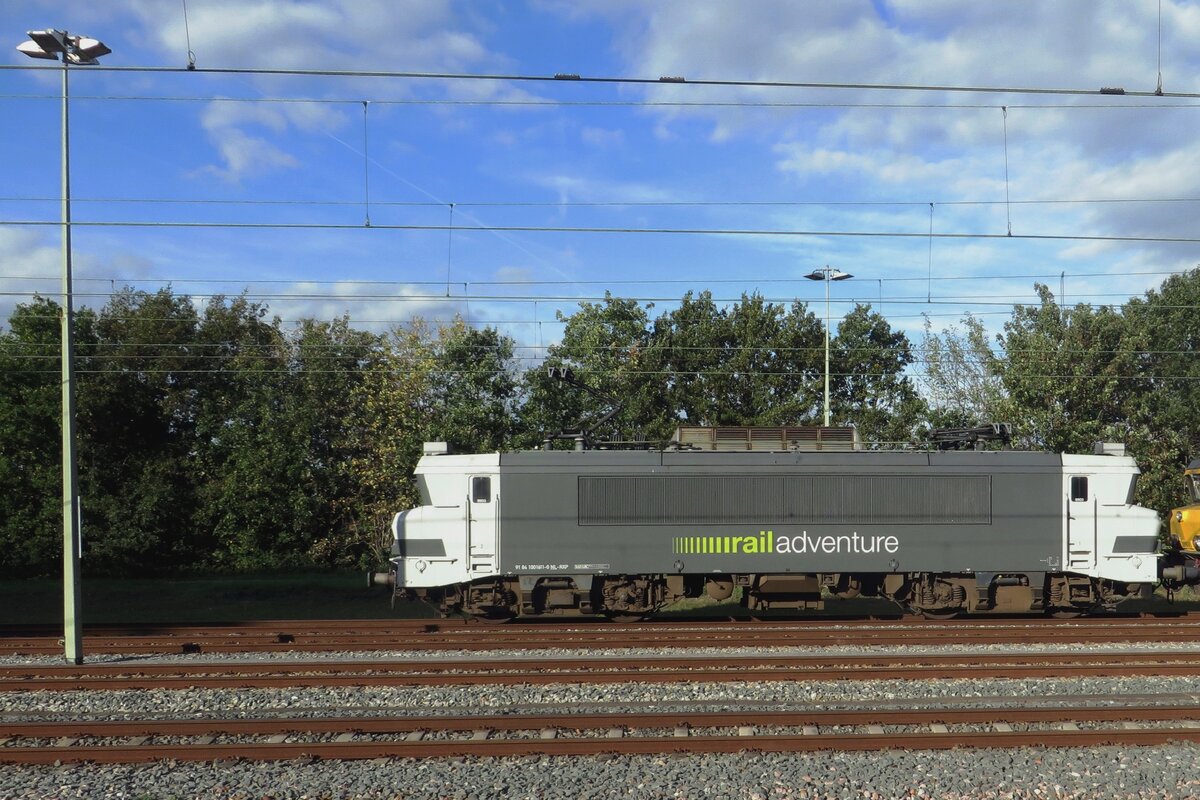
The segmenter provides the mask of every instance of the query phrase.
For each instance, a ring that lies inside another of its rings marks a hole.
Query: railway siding
[[[451,796],[470,785],[479,797],[499,786],[537,796],[568,796],[526,774],[554,768],[590,786],[631,771],[660,769],[680,786],[702,791],[698,777],[761,771],[764,787],[796,792],[845,777],[844,764],[868,765],[862,775],[883,782],[878,764],[934,777],[931,787],[984,768],[1012,786],[1036,778],[1052,752],[1070,753],[1073,765],[1094,763],[1104,786],[1119,786],[1124,771],[1144,760],[1160,764],[1159,784],[1186,785],[1187,775],[1170,767],[1200,752],[1200,698],[1193,679],[1200,670],[1200,648],[1176,643],[1198,621],[1184,617],[1173,620],[1117,620],[1038,623],[913,622],[889,634],[890,621],[694,623],[626,627],[577,625],[485,628],[471,625],[409,630],[417,642],[439,636],[460,646],[390,651],[271,651],[103,656],[76,668],[45,656],[8,656],[0,669],[0,795],[37,797],[53,774],[137,793],[201,796],[233,787],[267,796],[266,775],[287,785],[305,775],[306,791],[341,796],[342,787],[360,786],[365,797],[380,774],[409,781],[415,796]],[[857,644],[797,644],[825,636],[828,642],[857,637]],[[1140,624],[1148,628],[1141,640],[1126,640]],[[861,750],[872,750],[873,763],[854,760]],[[1072,767],[1084,782],[1091,767]],[[840,765],[838,775],[822,773],[831,763]]]

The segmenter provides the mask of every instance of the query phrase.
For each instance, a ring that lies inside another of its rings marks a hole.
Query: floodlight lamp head
[[[835,269],[831,271],[829,279],[833,281],[839,281],[849,279],[854,275]]]
[[[54,29],[36,31],[28,31],[27,34],[44,55],[35,55],[28,49],[17,47],[23,52],[33,57],[57,59],[58,54],[65,52],[69,49],[66,32]]]
[[[61,55],[64,62],[79,65],[93,65],[98,63],[97,59],[113,51],[97,39],[83,36],[69,36],[66,32],[55,29],[28,32],[31,41],[19,44],[16,49],[30,57],[57,61]]]
[[[804,276],[805,278],[818,281],[825,280],[826,278],[824,271],[819,269],[817,269],[812,272]]]
[[[78,64],[94,64],[99,63],[97,59],[112,52],[105,44],[93,38],[80,36],[71,38],[71,47],[67,50],[66,55],[72,62]]]
[[[52,60],[58,61],[57,52],[47,52],[36,41],[26,41],[17,45],[16,49],[27,56],[33,58]]]

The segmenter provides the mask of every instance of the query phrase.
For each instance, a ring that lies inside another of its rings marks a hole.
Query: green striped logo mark
[[[772,530],[763,530],[756,535],[744,536],[695,536],[673,537],[673,554],[729,554],[746,553],[753,554],[774,552],[774,535]]]

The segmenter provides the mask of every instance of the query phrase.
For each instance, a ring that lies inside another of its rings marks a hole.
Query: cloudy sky
[[[115,286],[156,289],[165,284],[197,298],[248,291],[286,319],[349,313],[354,324],[378,329],[417,316],[497,325],[526,344],[548,344],[560,334],[554,313],[610,292],[655,303],[654,315],[690,289],[732,299],[755,290],[774,300],[812,300],[823,314],[823,286],[802,276],[827,263],[856,277],[832,286],[835,317],[856,300],[871,303],[915,337],[926,314],[938,328],[971,311],[999,326],[1014,302],[1030,302],[1037,280],[1075,302],[1119,303],[1200,262],[1200,243],[1162,240],[1200,237],[1200,100],[1171,94],[1200,92],[1200,4],[1181,0],[846,1],[588,0],[188,0],[161,0],[5,0],[0,16],[10,44],[0,57],[0,154],[7,174],[0,195],[0,312],[59,283],[59,221],[59,74],[49,62],[35,62],[14,51],[27,30],[57,27],[99,38],[112,47],[105,68],[71,70],[74,243],[79,304],[100,307]],[[861,88],[861,84],[1086,91],[1050,93]],[[638,79],[650,82],[523,81],[557,74]],[[343,72],[324,76],[207,73],[230,69]],[[346,72],[435,73],[478,77],[359,77]],[[661,75],[744,85],[661,84]],[[778,83],[837,84],[841,89],[765,86]],[[189,41],[198,70],[187,72]]]

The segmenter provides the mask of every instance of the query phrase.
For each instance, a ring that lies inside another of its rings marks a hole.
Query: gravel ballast
[[[127,800],[226,798],[241,800],[336,798],[726,798],[904,798],[1200,798],[1200,745],[1179,744],[1149,747],[777,754],[747,753],[727,755],[402,759],[359,761],[222,762],[216,763],[165,762],[143,765],[0,766],[0,798],[120,798]],[[1020,703],[1105,705],[1136,696],[1143,703],[1200,703],[1200,685],[1191,677],[1112,677],[1030,679],[773,681],[410,687],[114,690],[75,692],[0,692],[0,718],[8,721],[75,718],[106,719],[351,715],[570,713],[581,710],[787,710],[880,707],[994,707]],[[803,648],[804,654],[832,656],[884,648]],[[1141,651],[1135,644],[1088,648],[1088,652]],[[192,655],[178,661],[245,660]],[[968,648],[1012,652],[1025,647]],[[926,649],[886,648],[915,655]],[[129,659],[131,666],[159,659]]]
[[[248,716],[272,710],[338,709],[347,715],[361,709],[386,708],[393,713],[453,713],[470,708],[472,713],[505,713],[517,708],[583,705],[616,711],[682,704],[694,709],[700,704],[713,711],[761,708],[765,699],[779,708],[839,708],[846,704],[911,699],[928,708],[933,700],[953,701],[956,706],[992,707],[996,697],[1021,698],[1109,696],[1118,702],[1122,696],[1168,694],[1200,702],[1200,688],[1192,677],[1165,677],[924,680],[652,683],[443,686],[417,687],[306,687],[254,689],[211,689],[95,690],[83,692],[0,692],[0,719],[32,719],[61,714],[111,715],[134,718],[143,714],[213,715]]]
[[[245,800],[272,798],[455,798],[755,798],[947,798],[1188,798],[1200,795],[1200,782],[1195,769],[1200,747],[1180,746],[1039,750],[898,751],[879,753],[757,754],[666,756],[395,760],[351,762],[301,762],[192,764],[169,762],[146,766],[25,767],[0,769],[0,795],[9,798],[230,798]]]

